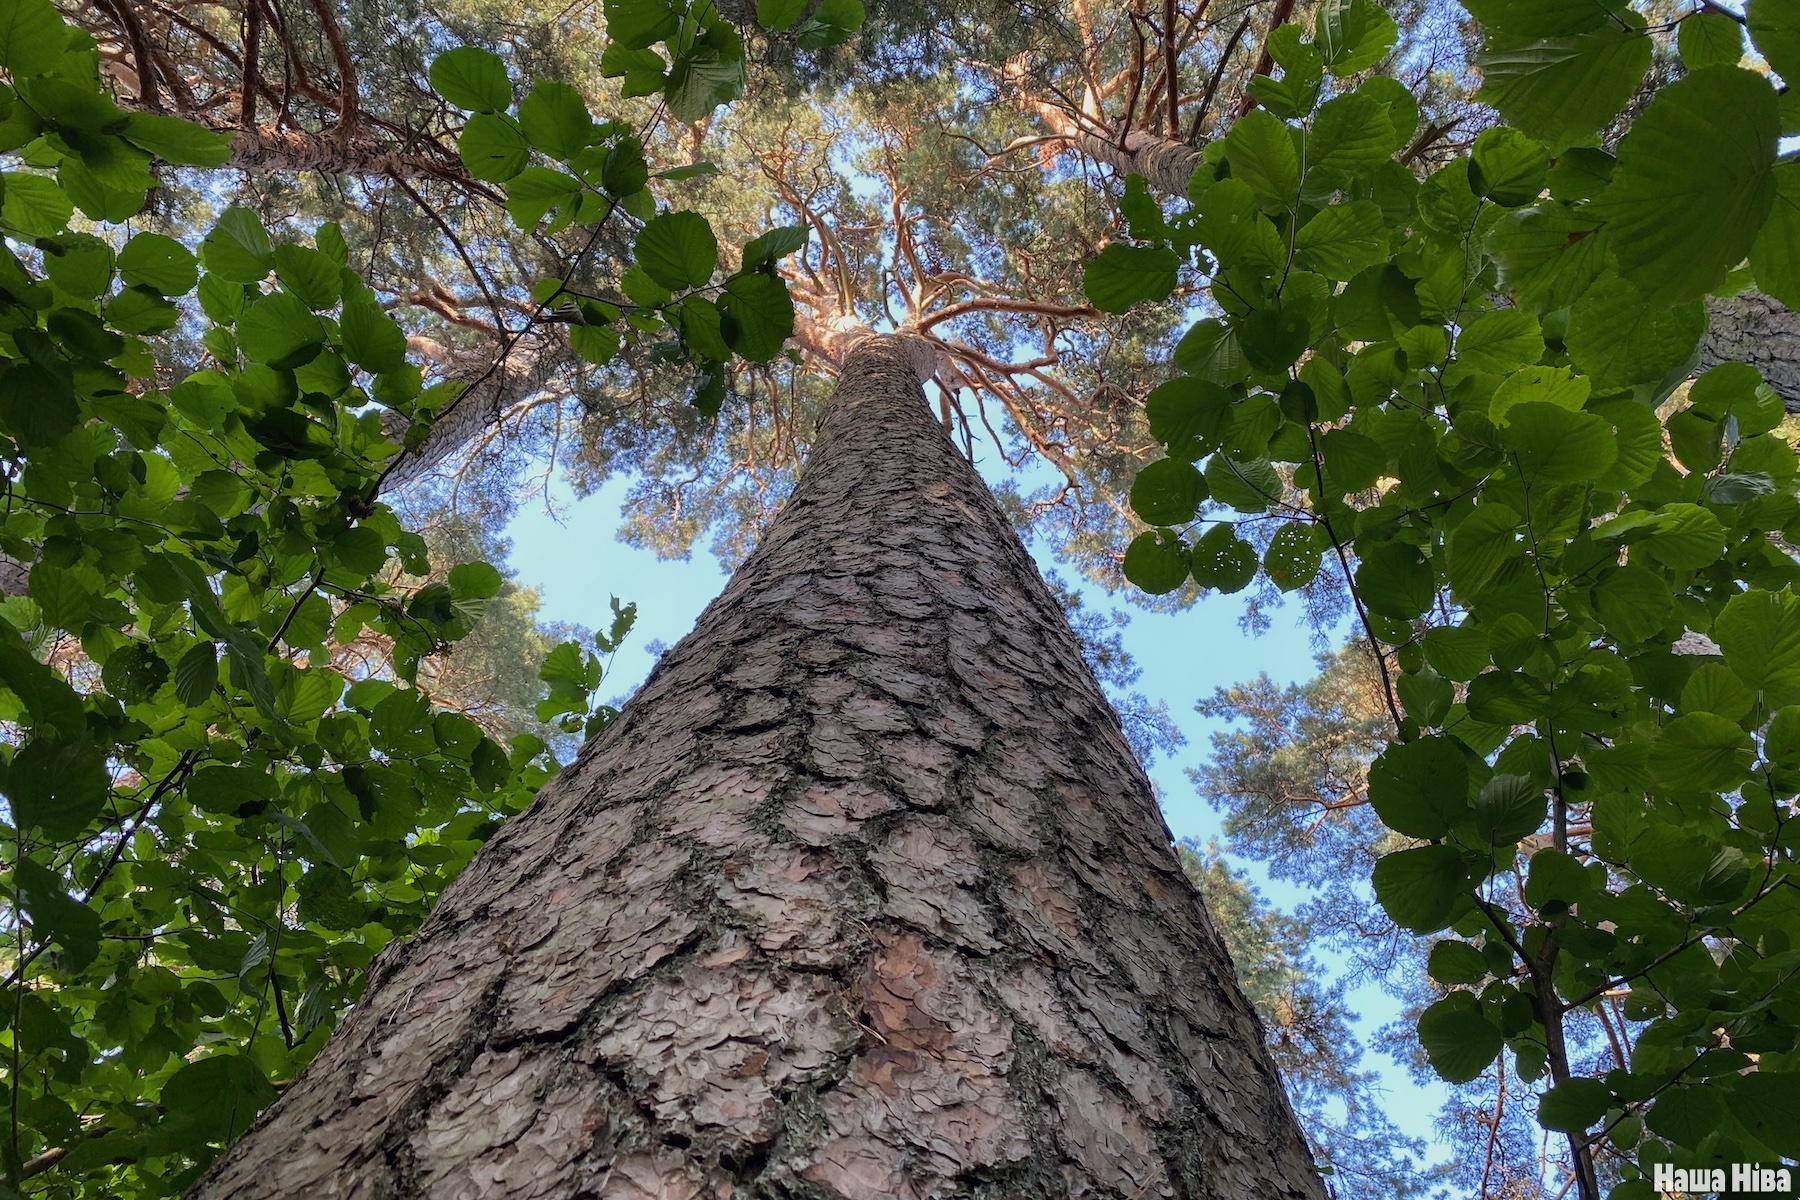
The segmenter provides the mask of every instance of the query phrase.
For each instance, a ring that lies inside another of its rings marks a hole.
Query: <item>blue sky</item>
[[[652,665],[651,645],[671,645],[691,629],[703,609],[724,587],[727,577],[711,554],[702,550],[685,560],[659,560],[653,552],[628,546],[614,537],[629,479],[617,476],[595,494],[579,499],[559,480],[543,498],[521,510],[505,531],[513,546],[508,560],[519,584],[539,589],[543,618],[599,626],[611,595],[638,604],[637,626],[615,660],[604,695],[615,697],[640,684]],[[1161,789],[1165,817],[1175,837],[1205,839],[1219,834],[1219,815],[1197,797],[1184,772],[1208,755],[1210,734],[1223,725],[1193,712],[1194,701],[1216,688],[1266,672],[1279,683],[1299,682],[1314,673],[1313,642],[1296,609],[1273,609],[1271,629],[1258,637],[1246,634],[1239,626],[1243,598],[1214,594],[1184,613],[1164,614],[1134,610],[1122,640],[1143,673],[1135,687],[1152,701],[1164,700],[1189,741],[1177,754],[1161,756],[1149,773]],[[1371,1051],[1365,1065],[1382,1073],[1390,1117],[1407,1133],[1430,1139],[1432,1118],[1444,1097],[1443,1088],[1420,1088],[1391,1060]],[[1395,1004],[1373,986],[1353,992],[1365,1045],[1376,1027],[1395,1016]],[[1102,613],[1122,605],[1065,567],[1059,574],[1082,592],[1087,607]],[[1297,888],[1269,880],[1247,863],[1268,899],[1289,910],[1305,898]],[[990,482],[998,482],[1009,468],[977,442],[978,465]],[[1040,545],[1032,548],[1042,571],[1059,565]]]

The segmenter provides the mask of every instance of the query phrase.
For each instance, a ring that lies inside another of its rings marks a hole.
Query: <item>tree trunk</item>
[[[193,1189],[194,1200],[633,1198],[1217,1197],[1323,1199],[1323,1190],[1225,951],[1178,865],[1151,791],[1063,616],[991,496],[930,415],[901,339],[866,339],[851,352],[796,491],[760,546],[607,730],[475,858],[416,937],[376,960],[365,995],[314,1064]]]
[[[1800,412],[1800,315],[1764,293],[1750,291],[1733,297],[1709,297],[1710,327],[1699,348],[1701,368],[1727,361],[1745,361],[1759,367],[1766,382],[1782,397],[1789,412]],[[1203,159],[1201,149],[1140,131],[1129,132],[1120,144],[1087,132],[1064,110],[1043,102],[1029,103],[1056,135],[1084,154],[1121,172],[1141,174],[1152,189],[1169,197],[1184,197],[1191,175]]]
[[[225,122],[214,126],[217,130],[234,134],[227,166],[239,170],[293,173],[319,172],[337,176],[388,177],[407,180],[440,179],[463,183],[468,177],[459,162],[426,153],[410,152],[370,142],[340,139],[331,134],[269,128],[245,129]]]

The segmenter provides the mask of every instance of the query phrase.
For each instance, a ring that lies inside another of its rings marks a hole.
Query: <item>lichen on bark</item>
[[[757,550],[609,728],[471,863],[418,936],[377,959],[365,995],[316,1062],[192,1191],[195,1200],[736,1197],[1323,1197],[1322,1188],[1224,948],[1179,867],[1150,788],[1054,600],[984,485],[930,416],[903,343],[868,338],[851,350],[794,495]]]

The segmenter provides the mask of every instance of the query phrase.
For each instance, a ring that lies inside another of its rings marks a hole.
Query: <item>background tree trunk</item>
[[[282,1198],[853,1197],[1323,1197],[1323,1190],[1225,952],[1175,857],[1153,795],[1062,614],[974,469],[946,441],[897,339],[869,339],[852,351],[796,492],[760,546],[611,726],[475,859],[416,938],[376,960],[365,997],[313,1065],[194,1189],[196,1200]]]

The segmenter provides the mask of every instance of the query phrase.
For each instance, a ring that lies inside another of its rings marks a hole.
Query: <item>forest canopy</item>
[[[584,489],[631,478],[626,538],[676,556],[701,540],[736,563],[785,498],[847,344],[865,329],[912,332],[936,355],[929,395],[954,442],[995,448],[1019,471],[1011,515],[1086,579],[1168,612],[1210,593],[1242,594],[1251,626],[1288,601],[1345,648],[1304,688],[1224,687],[1202,706],[1244,720],[1196,777],[1239,850],[1331,901],[1284,919],[1216,856],[1188,849],[1330,1176],[1345,1195],[1651,1196],[1650,1170],[1800,1157],[1800,925],[1785,829],[1800,789],[1800,503],[1790,410],[1800,405],[1800,101],[1800,16],[1786,3],[1475,0],[921,5],[623,0],[585,7],[239,2],[0,0],[0,478],[0,784],[5,802],[4,1187],[21,1196],[176,1196],[322,1048],[385,945],[412,932],[479,846],[615,714],[601,689],[635,611],[617,600],[591,631],[538,626],[531,597],[495,566],[504,520],[558,469]],[[1409,1006],[1393,1047],[1457,1089],[1443,1123],[1455,1161],[1433,1174],[1390,1125],[1344,1031],[1344,1000],[1297,944],[1314,937],[1363,959]],[[1115,688],[1131,678],[1090,620],[1089,658]]]

